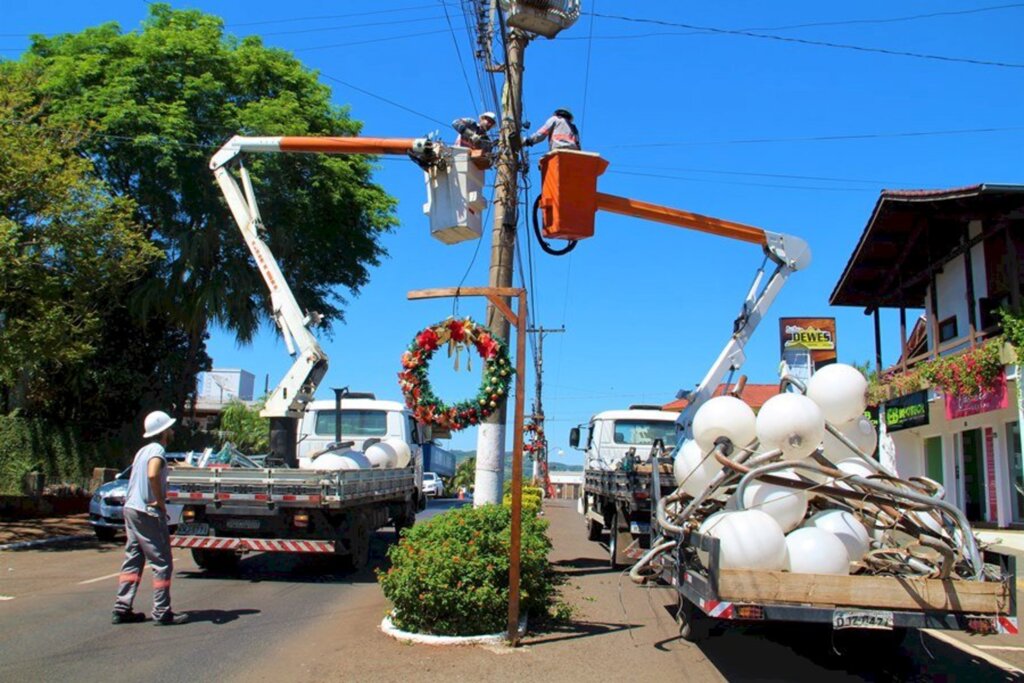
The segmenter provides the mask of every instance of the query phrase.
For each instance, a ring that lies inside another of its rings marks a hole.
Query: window
[[[643,445],[651,445],[657,439],[661,439],[667,446],[675,444],[675,422],[667,421],[641,420],[621,420],[615,422],[613,441],[618,444]]]
[[[342,438],[363,437],[383,437],[387,435],[387,412],[382,410],[356,410],[342,409]],[[319,436],[335,437],[335,410],[321,410],[316,413],[315,433]]]
[[[958,337],[957,319],[955,315],[944,320],[939,323],[939,343],[945,342]]]

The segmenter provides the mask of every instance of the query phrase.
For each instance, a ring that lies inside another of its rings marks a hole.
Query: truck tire
[[[679,624],[679,632],[682,639],[688,642],[696,643],[706,639],[710,632],[711,620],[693,603],[681,595],[677,617]]]
[[[232,551],[215,551],[200,549],[191,549],[193,561],[201,568],[208,571],[224,573],[234,573],[238,568],[240,557],[238,554]]]
[[[394,517],[393,523],[396,534],[400,538],[402,530],[410,528],[415,525],[416,511],[416,506],[410,502],[405,505],[402,512]]]
[[[609,564],[612,569],[619,569],[631,563],[625,553],[632,540],[628,525],[622,531],[622,526],[624,521],[620,512],[616,511],[612,516],[612,523],[609,529]]]
[[[601,523],[591,519],[587,519],[587,537],[589,541],[596,541],[600,540],[603,530],[603,526]]]
[[[95,536],[100,541],[110,541],[114,540],[117,530],[113,528],[96,526],[94,529]]]
[[[355,514],[352,520],[348,535],[350,553],[345,559],[345,564],[351,569],[355,571],[361,570],[367,566],[369,562],[370,541],[372,535],[366,518],[360,514]]]

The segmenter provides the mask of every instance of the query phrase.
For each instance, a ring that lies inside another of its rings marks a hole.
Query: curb
[[[88,540],[94,537],[91,535],[65,535],[33,540],[4,544],[0,545],[0,551],[17,550],[53,544],[70,541]]]
[[[488,645],[504,645],[506,641],[506,632],[485,635],[471,636],[444,636],[414,633],[400,630],[392,623],[390,613],[381,621],[380,628],[383,633],[401,642],[435,646]],[[525,635],[527,620],[525,616],[519,622],[519,636]]]

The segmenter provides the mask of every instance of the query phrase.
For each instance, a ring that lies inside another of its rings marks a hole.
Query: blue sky
[[[599,189],[805,237],[815,253],[811,268],[793,276],[750,345],[744,372],[755,382],[773,382],[779,355],[778,316],[836,316],[840,361],[863,361],[874,357],[871,320],[860,310],[828,307],[828,298],[883,188],[936,188],[978,183],[1018,183],[1024,142],[1023,4],[968,2],[759,3],[583,2],[584,17],[555,40],[537,39],[526,49],[525,112],[536,128],[558,105],[574,109],[584,145],[612,162]],[[545,340],[545,408],[553,459],[580,461],[567,444],[568,429],[599,410],[667,400],[698,382],[726,340],[761,253],[750,245],[612,215],[598,215],[595,236],[566,257],[547,257],[521,228],[519,243],[534,306],[532,324],[567,329]],[[223,17],[231,34],[262,34],[267,44],[291,50],[333,89],[335,102],[349,105],[367,135],[409,137],[440,130],[449,141],[454,134],[441,123],[480,111],[481,101],[460,1],[447,0],[451,31],[442,2],[250,2],[171,3],[177,7],[194,7]],[[401,227],[383,240],[389,254],[362,292],[349,297],[345,321],[323,342],[332,364],[320,393],[342,385],[398,399],[399,355],[417,331],[452,314],[452,301],[408,302],[409,289],[487,284],[489,228],[482,241],[446,246],[428,236],[421,172],[404,160],[382,160],[376,180],[398,199]],[[0,55],[14,59],[28,44],[27,34],[72,32],[110,20],[134,30],[148,11],[143,2],[6,3]],[[252,345],[240,348],[228,334],[215,333],[208,347],[217,367],[243,367],[274,386],[291,363],[275,331],[268,326]],[[479,376],[455,370],[439,355],[431,375],[441,395],[454,401],[475,391]],[[906,56],[698,29],[749,30],[791,39],[1002,63],[1002,66]],[[899,339],[894,312],[883,315],[886,362],[895,361]],[[475,430],[466,430],[447,443],[452,448],[475,449]],[[483,301],[463,299],[457,312],[483,319]],[[526,378],[532,402],[533,371]]]

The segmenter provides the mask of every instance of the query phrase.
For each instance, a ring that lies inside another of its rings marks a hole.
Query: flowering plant
[[[487,329],[479,326],[469,318],[461,319],[450,318],[418,333],[402,356],[402,371],[397,375],[407,405],[419,422],[439,426],[455,431],[477,424],[493,412],[507,394],[514,373],[505,343],[491,335]],[[485,362],[485,370],[480,389],[475,397],[450,405],[443,402],[434,393],[427,375],[429,363],[435,351],[445,344],[449,346],[449,356],[455,354],[457,370],[459,365],[458,354],[462,348],[472,347]]]
[[[1003,364],[1001,357],[1002,338],[994,338],[975,348],[959,354],[921,363],[905,372],[893,372],[884,375],[869,387],[869,401],[872,405],[930,386],[935,387],[946,394],[957,396],[975,396],[994,388],[1003,372]]]

